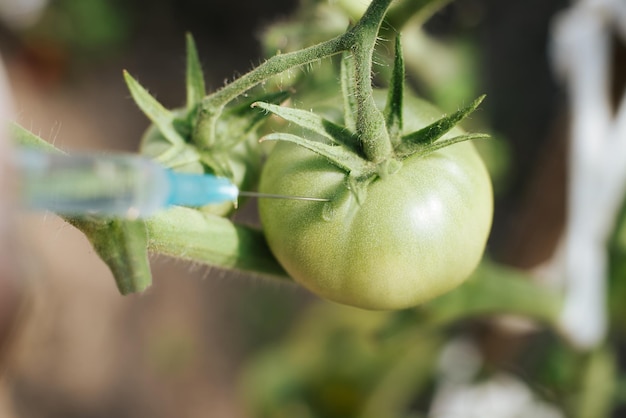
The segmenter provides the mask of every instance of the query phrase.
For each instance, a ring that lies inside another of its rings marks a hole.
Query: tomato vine
[[[199,57],[192,38],[187,38],[186,102],[184,108],[171,110],[165,108],[126,71],[124,77],[134,99],[153,124],[144,137],[141,150],[171,169],[203,173],[207,172],[231,178],[238,186],[247,189],[255,187],[261,159],[256,145],[257,131],[263,119],[272,113],[320,134],[340,147],[312,141],[286,133],[275,133],[264,138],[296,143],[322,155],[347,174],[347,187],[361,203],[367,188],[376,178],[384,178],[399,171],[408,157],[426,155],[456,142],[485,137],[480,134],[465,134],[438,140],[479,105],[482,98],[463,109],[413,132],[403,132],[404,69],[399,35],[397,37],[395,62],[386,108],[381,108],[375,97],[372,85],[372,58],[384,20],[393,0],[373,0],[360,19],[343,33],[329,40],[291,52],[277,54],[247,73],[214,92],[206,94]],[[86,233],[114,274],[122,294],[140,291],[151,283],[146,252],[151,251],[227,268],[233,268],[271,277],[289,277],[268,249],[263,232],[232,222],[228,217],[232,210],[231,206],[223,208],[186,209],[174,208],[144,221],[123,221],[104,222],[92,219],[74,219],[69,221]],[[333,123],[316,114],[278,106],[287,96],[285,92],[249,94],[256,86],[283,72],[343,53],[341,77],[344,100],[344,126]],[[439,0],[411,2],[410,14],[429,13],[446,2]],[[395,19],[402,24],[407,15],[395,13]],[[407,2],[399,2],[399,9],[406,11]],[[137,278],[128,280],[129,271]],[[106,241],[112,245],[99,245]]]

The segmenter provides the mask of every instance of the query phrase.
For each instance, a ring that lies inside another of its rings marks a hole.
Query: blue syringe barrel
[[[145,157],[129,154],[86,154],[70,155],[46,153],[35,151],[22,150],[17,153],[18,163],[21,178],[20,193],[23,201],[28,208],[49,210],[62,215],[76,216],[89,215],[114,218],[129,218],[148,217],[158,211],[172,205],[201,206],[212,203],[219,203],[237,198],[238,188],[226,179],[213,176],[174,173]]]

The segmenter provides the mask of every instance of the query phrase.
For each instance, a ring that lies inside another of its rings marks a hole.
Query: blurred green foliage
[[[77,53],[83,54],[98,55],[112,51],[127,41],[130,34],[130,17],[128,13],[128,9],[122,1],[110,0],[53,0],[45,10],[39,22],[26,33],[28,37],[54,41]]]

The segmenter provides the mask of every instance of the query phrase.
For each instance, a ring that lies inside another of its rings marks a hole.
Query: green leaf
[[[357,106],[355,90],[356,90],[356,80],[354,59],[349,52],[344,52],[342,57],[340,74],[341,80],[341,85],[344,107],[344,125],[352,132],[356,132],[356,118],[358,106]]]
[[[414,155],[418,156],[422,156],[427,155],[440,149],[462,142],[479,139],[485,139],[490,138],[490,135],[481,133],[474,133],[462,135],[441,141],[436,142],[429,145],[424,146],[420,146],[417,150],[412,150],[408,152],[404,153],[398,153],[397,156],[402,159],[404,159]]]
[[[146,228],[143,221],[137,220],[115,220],[77,219],[65,219],[84,233],[101,259],[107,264],[113,275],[120,293],[124,295],[137,292],[141,292],[151,285],[152,279],[148,257]]]
[[[58,153],[64,153],[48,142],[26,129],[14,121],[8,121],[7,125],[8,133],[10,136],[18,145],[29,148],[34,148],[42,151]]]
[[[477,108],[486,96],[482,95],[468,106],[448,116],[446,116],[426,127],[410,134],[405,135],[402,139],[402,143],[400,146],[405,149],[416,149],[417,147],[431,144],[444,135]]]
[[[289,279],[287,274],[270,252],[262,232],[251,228],[235,224],[228,219],[189,208],[174,207],[166,211],[161,212],[146,221],[148,236],[148,247],[152,251],[182,259],[203,263],[223,268],[249,272],[260,276],[283,279]]]
[[[359,177],[375,171],[374,166],[365,160],[340,145],[331,145],[316,141],[309,140],[295,135],[284,133],[273,133],[262,138],[262,141],[269,140],[279,140],[293,143],[308,149],[328,159],[330,163],[355,176]]]
[[[153,97],[126,71],[124,71],[124,78],[133,98],[138,106],[157,127],[163,135],[173,146],[182,146],[185,142],[174,126],[176,115],[165,108]]]
[[[187,109],[188,113],[194,112],[206,94],[205,83],[197,49],[193,38],[191,34],[187,33],[186,38],[187,53],[186,76],[187,104]]]
[[[403,107],[404,91],[405,71],[404,62],[401,45],[401,37],[399,32],[396,37],[394,65],[390,83],[385,111],[384,111],[387,127],[393,146],[396,147],[401,141],[401,137],[403,126]]]
[[[345,128],[325,119],[314,113],[297,109],[284,107],[262,102],[257,102],[252,105],[277,115],[284,119],[312,132],[324,137],[336,144],[343,145],[353,152],[353,154],[359,155],[359,143],[357,137]]]

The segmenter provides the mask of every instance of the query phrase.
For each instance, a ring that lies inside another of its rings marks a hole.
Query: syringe
[[[19,193],[22,201],[28,208],[46,210],[69,216],[91,215],[114,218],[141,218],[148,217],[158,211],[173,205],[195,207],[226,202],[236,202],[240,195],[276,198],[283,198],[324,202],[329,199],[291,196],[269,195],[259,193],[239,191],[237,186],[227,179],[208,174],[193,174],[181,173],[166,169],[148,158],[132,154],[87,154],[67,155],[28,150],[18,150],[16,159],[20,180]]]

